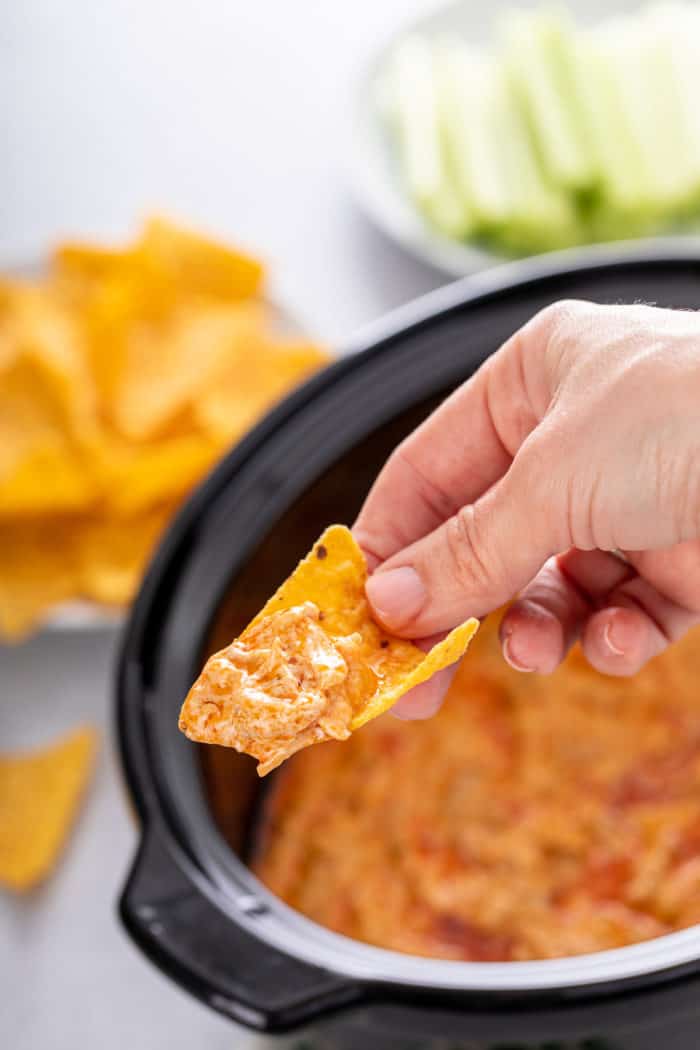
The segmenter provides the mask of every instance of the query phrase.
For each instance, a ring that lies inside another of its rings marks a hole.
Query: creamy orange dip
[[[485,625],[460,669],[444,708],[436,718],[416,724],[380,717],[341,745],[331,744],[299,754],[278,774],[267,803],[253,868],[271,890],[300,912],[335,931],[379,946],[425,956],[481,961],[542,959],[616,948],[700,923],[700,631],[693,632],[631,679],[605,677],[592,670],[577,649],[553,676],[519,675],[504,664],[493,623]]]
[[[306,556],[237,639],[209,658],[182,706],[178,727],[195,741],[235,748],[259,759],[258,772],[262,777],[292,754],[308,745],[334,739],[341,740],[387,710],[401,695],[439,670],[461,659],[479,624],[474,618],[457,627],[428,653],[407,641],[386,635],[371,617],[365,591],[367,568],[364,556],[347,526],[330,525]]]
[[[351,698],[349,661],[361,645],[360,634],[331,638],[320,626],[321,613],[313,602],[305,603],[271,614],[251,626],[245,634],[210,659],[192,691],[194,715],[180,725],[189,735],[215,738],[215,742],[252,755],[259,760],[261,776],[267,773],[296,751],[311,744],[331,739],[344,740],[349,736],[353,709]]]

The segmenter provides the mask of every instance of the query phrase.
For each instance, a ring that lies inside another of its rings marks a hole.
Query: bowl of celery
[[[637,249],[641,238],[700,236],[700,6],[689,3],[581,3],[564,8],[493,3],[487,10],[462,0],[435,10],[388,42],[366,70],[357,99],[352,142],[352,177],[358,199],[378,225],[410,251],[451,274],[461,275],[506,259],[623,241]]]

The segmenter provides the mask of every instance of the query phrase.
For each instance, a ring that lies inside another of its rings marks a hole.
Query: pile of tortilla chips
[[[130,601],[155,541],[180,501],[232,442],[239,438],[274,401],[328,359],[318,346],[281,334],[273,312],[262,297],[263,269],[258,261],[159,219],[151,219],[134,245],[118,250],[69,243],[56,250],[41,281],[0,280],[0,637],[19,638],[43,619],[52,606],[76,598],[118,606]]]

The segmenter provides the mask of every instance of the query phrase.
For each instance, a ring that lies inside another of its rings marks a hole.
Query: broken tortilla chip
[[[304,746],[330,739],[346,739],[350,733],[386,711],[406,692],[460,659],[480,624],[474,618],[460,625],[427,654],[410,642],[385,633],[371,617],[365,593],[367,570],[363,553],[347,528],[336,524],[325,531],[310,552],[240,636],[225,649],[211,656],[183,704],[178,725],[194,741],[232,747],[258,758],[258,773],[263,776]]]
[[[30,889],[48,874],[54,866],[71,827],[92,766],[96,745],[96,733],[92,728],[82,727],[48,747],[31,753],[16,755],[0,755],[0,883],[14,890],[22,891]]]

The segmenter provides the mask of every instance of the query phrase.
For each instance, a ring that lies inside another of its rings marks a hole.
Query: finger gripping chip
[[[367,570],[363,553],[346,526],[330,526],[239,638],[210,658],[183,704],[178,725],[192,740],[231,747],[257,757],[259,774],[263,776],[300,748],[329,739],[341,739],[390,708],[404,693],[430,678],[435,672],[460,660],[479,625],[473,618],[455,629],[427,654],[410,642],[385,633],[371,617],[365,593]]]

